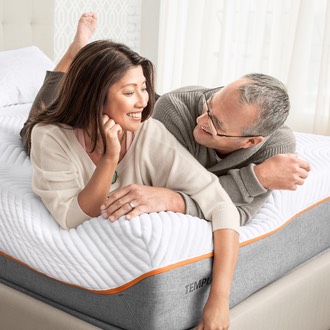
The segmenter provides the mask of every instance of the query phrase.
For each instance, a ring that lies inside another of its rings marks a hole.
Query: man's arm
[[[268,197],[271,191],[267,191],[267,192],[261,195],[254,197],[252,201],[239,206],[234,203],[239,213],[240,217],[240,224],[241,226],[245,224],[256,215]],[[181,194],[185,202],[186,208],[186,213],[200,218],[204,218],[203,214],[199,207],[194,200],[193,200],[188,196],[182,193]]]
[[[230,170],[227,175],[219,176],[219,181],[232,200],[239,212],[240,216],[240,224],[244,225],[256,215],[268,197],[272,190],[296,190],[298,185],[302,185],[307,177],[308,172],[311,168],[307,162],[301,159],[295,154],[288,153],[275,155],[266,160],[262,163],[258,165],[251,164],[245,168]],[[188,196],[182,194],[189,214],[203,218],[203,215],[197,204]]]

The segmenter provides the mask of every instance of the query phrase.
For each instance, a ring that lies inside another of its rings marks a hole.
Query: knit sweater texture
[[[156,103],[155,109],[153,117],[162,122],[165,126],[188,151],[208,170],[217,176],[221,185],[229,195],[234,203],[237,207],[240,214],[240,222],[242,226],[253,217],[263,205],[270,193],[270,190],[265,189],[260,183],[254,173],[254,166],[261,163],[272,156],[278,154],[295,152],[296,143],[293,132],[286,126],[282,126],[272,134],[264,139],[262,143],[252,147],[238,150],[233,152],[223,159],[219,159],[214,149],[208,148],[197,143],[194,138],[193,131],[196,125],[196,118],[202,114],[203,110],[203,92],[208,97],[218,89],[208,89],[196,86],[191,86],[178,89],[161,96]],[[185,200],[188,212],[196,215],[202,217],[201,211],[190,197],[185,195]]]

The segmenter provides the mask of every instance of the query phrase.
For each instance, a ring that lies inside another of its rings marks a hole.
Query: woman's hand
[[[123,131],[120,125],[115,123],[115,121],[104,114],[103,117],[103,125],[106,136],[106,151],[104,155],[102,156],[108,157],[112,159],[114,158],[118,158],[119,160],[120,149],[121,151],[121,143],[119,138],[119,134]]]
[[[100,132],[98,132],[97,141],[95,149],[93,152],[89,152],[91,158],[96,165],[95,171],[83,190],[82,189],[78,196],[78,202],[84,213],[94,217],[100,215],[100,206],[108,194],[119,158],[121,148],[118,134],[122,131],[121,127],[106,115],[103,115],[103,122],[106,138],[106,150],[104,154],[104,147]]]
[[[126,215],[126,219],[130,219],[143,213],[157,212],[169,210],[175,212],[185,213],[185,204],[183,199],[180,194],[171,190],[165,188],[131,184],[112,193],[110,195],[104,202],[101,207],[101,210],[103,217],[113,221],[117,220],[121,216]]]
[[[239,234],[233,230],[226,228],[213,231],[214,251],[212,273],[212,282],[209,296],[202,315],[202,320],[195,330],[227,330],[230,324],[229,301],[231,284],[237,260],[239,248]]]
[[[202,319],[200,323],[196,328],[196,330],[225,330],[229,329],[230,320],[229,307],[229,303],[227,299],[213,299],[209,297],[202,314]]]

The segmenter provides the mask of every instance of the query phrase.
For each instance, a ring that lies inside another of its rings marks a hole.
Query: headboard
[[[34,45],[38,47],[42,50],[53,60],[54,54],[54,0],[0,0],[0,50],[6,50],[19,48]]]

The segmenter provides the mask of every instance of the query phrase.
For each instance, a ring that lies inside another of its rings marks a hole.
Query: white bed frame
[[[330,250],[306,263],[282,278],[249,297],[231,310],[231,330],[329,330],[330,324]],[[0,0],[0,15],[1,19],[0,34],[0,51],[33,45],[40,47],[52,60],[53,52],[54,0]],[[81,320],[5,285],[0,283],[0,328],[13,330],[18,329],[46,329],[50,330],[83,329],[97,329],[97,328]]]

